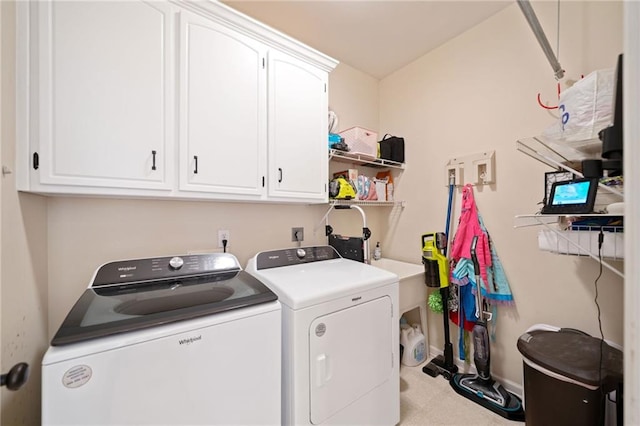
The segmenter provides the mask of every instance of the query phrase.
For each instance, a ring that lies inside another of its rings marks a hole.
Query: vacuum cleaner
[[[509,392],[498,382],[492,378],[490,370],[490,345],[486,314],[483,310],[480,271],[480,266],[476,254],[477,236],[473,236],[470,250],[473,264],[476,283],[476,316],[478,320],[473,328],[472,335],[474,346],[474,363],[478,374],[454,374],[450,382],[453,389],[459,394],[510,420],[525,421],[525,414],[521,399],[517,396]]]
[[[453,348],[450,340],[449,321],[447,304],[449,297],[449,272],[448,261],[444,253],[447,242],[447,237],[445,233],[439,232],[422,235],[423,252],[422,261],[425,267],[425,284],[429,287],[435,287],[440,289],[444,312],[443,317],[444,337],[445,341],[443,355],[439,355],[433,359],[421,369],[424,373],[434,377],[441,375],[446,379],[450,380],[453,374],[457,372],[458,368],[453,361]]]
[[[441,375],[448,381],[459,370],[453,360],[453,347],[450,338],[448,302],[449,298],[449,265],[446,254],[450,232],[450,226],[452,213],[453,197],[455,186],[455,175],[451,174],[449,178],[448,209],[446,220],[445,233],[438,232],[422,235],[422,262],[425,266],[425,284],[429,287],[439,288],[443,307],[443,328],[445,341],[442,355],[438,355],[422,368],[423,372],[433,377]]]

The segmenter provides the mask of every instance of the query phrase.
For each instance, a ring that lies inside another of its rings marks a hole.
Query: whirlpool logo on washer
[[[183,339],[181,339],[178,341],[179,345],[189,345],[197,341],[202,340],[202,336],[200,335],[196,336]]]

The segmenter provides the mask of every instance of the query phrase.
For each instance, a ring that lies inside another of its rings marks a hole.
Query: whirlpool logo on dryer
[[[203,338],[201,337],[203,336],[199,335],[198,336],[181,339],[179,341],[179,345],[190,345],[190,344],[200,340]]]

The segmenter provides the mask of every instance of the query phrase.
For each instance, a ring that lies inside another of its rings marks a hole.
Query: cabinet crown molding
[[[307,62],[327,72],[331,72],[337,65],[339,61],[276,30],[232,8],[217,1],[203,0],[169,0],[181,8],[206,17],[209,19],[230,27],[239,32],[258,40],[267,45],[278,49]]]

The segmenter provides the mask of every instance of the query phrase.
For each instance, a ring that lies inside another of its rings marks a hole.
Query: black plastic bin
[[[523,357],[525,409],[527,426],[567,425],[600,426],[605,424],[605,404],[608,393],[614,390],[618,391],[616,397],[618,402],[617,421],[621,425],[623,365],[622,352],[603,342],[585,333],[572,329],[558,329],[557,331],[539,330],[530,331],[519,337],[517,346]]]

